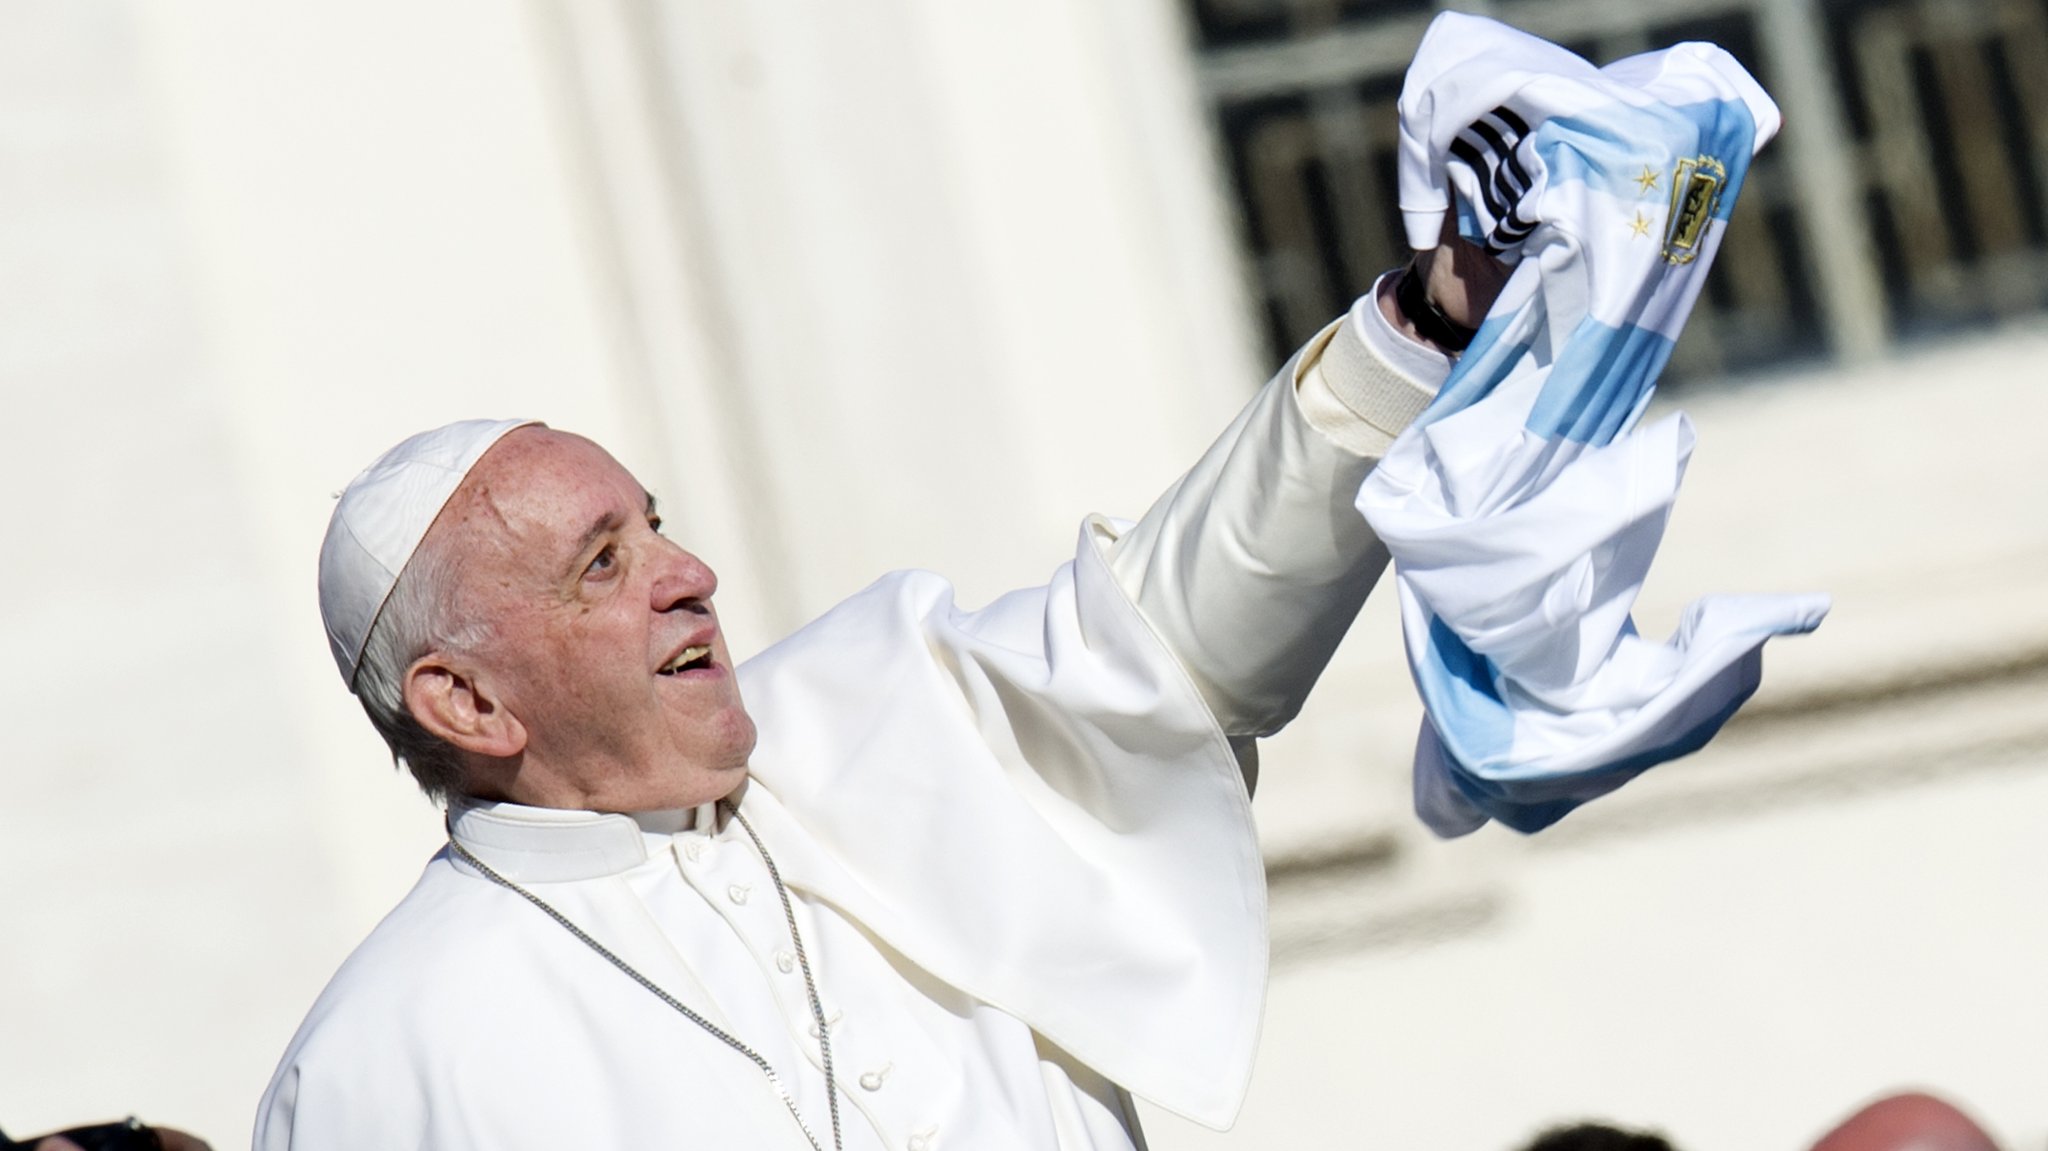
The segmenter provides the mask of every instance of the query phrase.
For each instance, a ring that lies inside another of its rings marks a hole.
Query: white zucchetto
[[[408,560],[471,468],[504,434],[538,420],[464,420],[411,436],[380,456],[352,480],[342,492],[330,521],[319,559],[319,601],[330,648],[341,675],[352,688],[372,626]]]

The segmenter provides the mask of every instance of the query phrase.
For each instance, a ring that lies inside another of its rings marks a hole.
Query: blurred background
[[[890,567],[946,571],[970,604],[1050,574],[1088,510],[1139,515],[1289,351],[1404,255],[1393,210],[1393,95],[1433,5],[1392,0],[750,0],[179,0],[0,0],[0,685],[0,1125],[20,1133],[132,1113],[241,1146],[276,1056],[333,968],[410,883],[442,832],[337,681],[317,622],[313,564],[334,491],[408,432],[461,416],[526,414],[597,437],[657,492],[676,535],[715,566],[735,652],[753,652]],[[1757,167],[1658,403],[1691,411],[1702,441],[1638,621],[1660,636],[1699,593],[1828,590],[1838,606],[1819,634],[1773,645],[1764,691],[1716,743],[1531,840],[1496,831],[1437,844],[1408,815],[1407,758],[1418,719],[1388,595],[1369,606],[1302,720],[1268,746],[1258,805],[1272,878],[1275,975],[1251,1102],[1228,1135],[1148,1113],[1155,1148],[1410,1147],[1505,1151],[1544,1124],[1592,1115],[1659,1128],[1693,1151],[1798,1149],[1868,1096],[1905,1085],[1949,1093],[2014,1148],[2048,1147],[2048,489],[2038,428],[2048,416],[2048,1],[2034,0],[1508,0],[1470,5],[1603,60],[1693,37],[1722,42],[1779,97],[1789,125]]]

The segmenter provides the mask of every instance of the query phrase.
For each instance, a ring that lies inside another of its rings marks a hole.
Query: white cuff
[[[1382,314],[1377,299],[1385,274],[1371,292],[1359,297],[1345,318],[1320,334],[1305,350],[1296,372],[1297,398],[1302,414],[1313,427],[1341,446],[1364,457],[1381,457],[1404,428],[1426,407],[1450,371],[1450,356],[1401,334]]]
[[[1390,322],[1377,303],[1382,292],[1393,293],[1391,279],[1402,273],[1397,269],[1382,274],[1375,282],[1372,289],[1356,301],[1346,319],[1347,326],[1354,328],[1367,349],[1411,383],[1433,396],[1447,378],[1453,363],[1453,358],[1434,346],[1407,336]]]

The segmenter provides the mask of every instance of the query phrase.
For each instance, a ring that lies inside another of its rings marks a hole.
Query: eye
[[[616,566],[617,559],[614,548],[610,545],[606,545],[592,560],[584,573],[586,578],[605,575]]]
[[[658,533],[662,530],[664,520],[658,515],[652,515],[648,517],[648,525],[651,530]]]

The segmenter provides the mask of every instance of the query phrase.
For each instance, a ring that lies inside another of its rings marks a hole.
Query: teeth
[[[708,657],[712,651],[709,645],[694,645],[685,649],[669,664],[659,670],[661,675],[673,674],[691,662]]]

